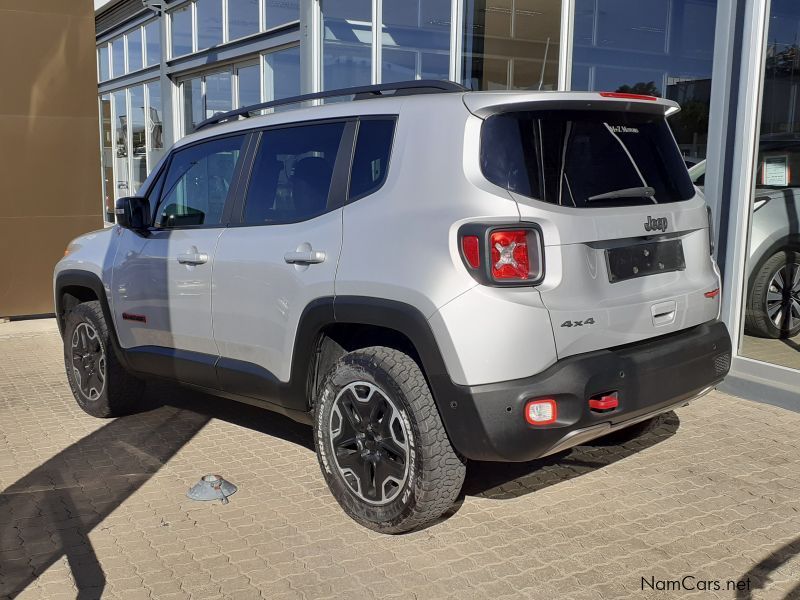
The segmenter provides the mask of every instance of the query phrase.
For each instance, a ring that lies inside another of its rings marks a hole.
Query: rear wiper
[[[649,186],[645,187],[639,187],[625,188],[604,193],[592,196],[587,199],[588,201],[592,201],[619,198],[638,197],[646,197],[653,198],[655,194],[654,188]]]

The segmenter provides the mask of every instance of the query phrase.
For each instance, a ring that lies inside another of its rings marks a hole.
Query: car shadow
[[[462,492],[464,496],[470,496],[503,500],[515,498],[526,495],[605,467],[664,441],[676,433],[681,422],[673,411],[658,416],[652,427],[638,437],[621,443],[615,443],[614,438],[602,438],[557,454],[528,462],[518,463],[468,462],[467,473]]]
[[[738,581],[746,583],[746,589],[737,590],[736,600],[753,600],[754,596],[754,590],[766,590],[770,579],[770,574],[778,569],[800,554],[800,536],[776,549],[740,577]],[[783,596],[783,600],[800,600],[800,580]]]
[[[212,419],[220,419],[295,443],[313,452],[311,428],[258,408],[227,401],[168,384],[149,384],[139,412],[113,420],[63,450],[0,492],[0,598],[15,598],[51,566],[65,557],[69,564],[81,600],[102,597],[106,582],[105,576],[88,534],[129,497],[138,490]]]

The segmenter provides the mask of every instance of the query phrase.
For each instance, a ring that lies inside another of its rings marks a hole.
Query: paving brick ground
[[[0,324],[0,597],[43,598],[377,598],[663,598],[675,596],[784,599],[800,597],[800,414],[716,393],[662,418],[657,428],[639,440],[622,445],[589,445],[545,460],[519,465],[474,464],[469,467],[464,498],[443,521],[419,532],[390,538],[362,529],[343,514],[324,486],[313,451],[310,430],[270,413],[162,385],[149,387],[147,411],[108,422],[82,414],[72,399],[64,377],[58,335],[50,321],[26,329]],[[199,475],[220,472],[241,487],[229,504],[191,502],[183,495]],[[689,592],[642,590],[642,577],[659,587],[686,576],[686,583],[719,580],[722,590]],[[750,590],[727,591],[727,580],[750,582]]]

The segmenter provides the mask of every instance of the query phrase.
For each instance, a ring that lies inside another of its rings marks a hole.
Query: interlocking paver
[[[91,418],[77,409],[64,379],[59,336],[52,325],[27,333],[0,323],[0,597],[41,598],[83,598],[296,598],[585,598],[665,598],[670,593],[643,587],[642,578],[667,584],[686,575],[723,581],[722,591],[681,591],[687,597],[752,599],[789,597],[800,589],[800,414],[716,393],[661,418],[658,427],[640,439],[620,445],[597,444],[523,465],[470,464],[463,499],[440,523],[404,536],[382,536],[359,527],[342,513],[324,486],[313,451],[310,429],[273,414],[162,384],[150,384],[143,412],[110,422]],[[193,503],[184,496],[187,488],[208,471],[221,473],[241,487],[228,505]],[[736,595],[724,582],[749,579],[752,589]]]

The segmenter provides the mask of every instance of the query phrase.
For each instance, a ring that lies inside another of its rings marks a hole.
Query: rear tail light
[[[712,299],[719,295],[721,289],[717,288],[716,289],[703,293],[706,298]]]
[[[502,230],[491,232],[489,240],[491,259],[491,275],[496,280],[528,280],[531,276],[530,261],[528,239],[528,232],[524,230]]]
[[[525,418],[528,423],[532,425],[545,425],[554,423],[557,419],[557,405],[555,399],[535,399],[527,402],[525,406]]]
[[[543,279],[544,269],[542,237],[537,227],[500,227],[472,224],[462,226],[459,232],[459,248],[464,263],[474,278],[484,285],[503,286],[516,286],[537,284]]]

